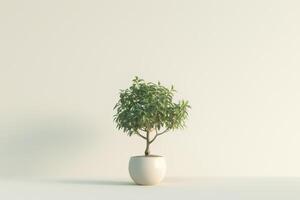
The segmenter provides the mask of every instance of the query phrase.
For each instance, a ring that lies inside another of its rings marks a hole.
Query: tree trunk
[[[145,156],[148,156],[150,153],[149,145],[150,146],[149,132],[147,130],[147,135],[146,139],[147,137],[146,141],[146,145]]]

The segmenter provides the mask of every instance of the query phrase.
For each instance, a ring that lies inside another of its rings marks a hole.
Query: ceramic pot
[[[139,185],[153,185],[157,184],[161,182],[165,176],[166,170],[166,164],[165,160],[163,156],[154,155],[151,155],[147,156],[134,156],[130,158],[129,165],[129,173],[134,182]]]

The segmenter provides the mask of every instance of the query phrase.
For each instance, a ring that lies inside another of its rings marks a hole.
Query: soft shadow
[[[56,173],[56,168],[64,169],[68,166],[67,164],[77,157],[84,148],[88,147],[90,143],[97,134],[92,128],[87,119],[67,114],[55,114],[51,115],[43,114],[37,114],[34,116],[25,113],[24,116],[14,116],[6,120],[2,125],[2,119],[6,119],[0,114],[0,119],[1,123],[0,128],[0,178],[29,177],[39,176],[51,173]]]
[[[127,181],[108,180],[58,180],[54,182],[57,182],[66,184],[70,184],[87,185],[99,185],[116,186],[129,186],[136,185],[133,182]]]

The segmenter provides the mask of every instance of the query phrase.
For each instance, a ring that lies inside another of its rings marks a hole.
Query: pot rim
[[[164,156],[158,155],[147,155],[149,156],[142,155],[138,155],[136,156],[131,156],[131,158],[164,158]]]

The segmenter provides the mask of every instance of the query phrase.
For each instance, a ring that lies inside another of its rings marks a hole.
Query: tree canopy
[[[130,136],[133,134],[139,134],[140,131],[149,132],[153,129],[155,129],[157,134],[159,130],[164,130],[163,132],[185,127],[185,121],[188,115],[187,111],[190,106],[188,101],[182,100],[177,103],[173,101],[174,94],[176,91],[172,85],[169,89],[158,82],[157,84],[150,82],[146,82],[142,79],[135,77],[132,82],[132,85],[127,89],[120,91],[120,98],[113,109],[117,111],[113,118],[116,123],[119,130],[122,130]]]

